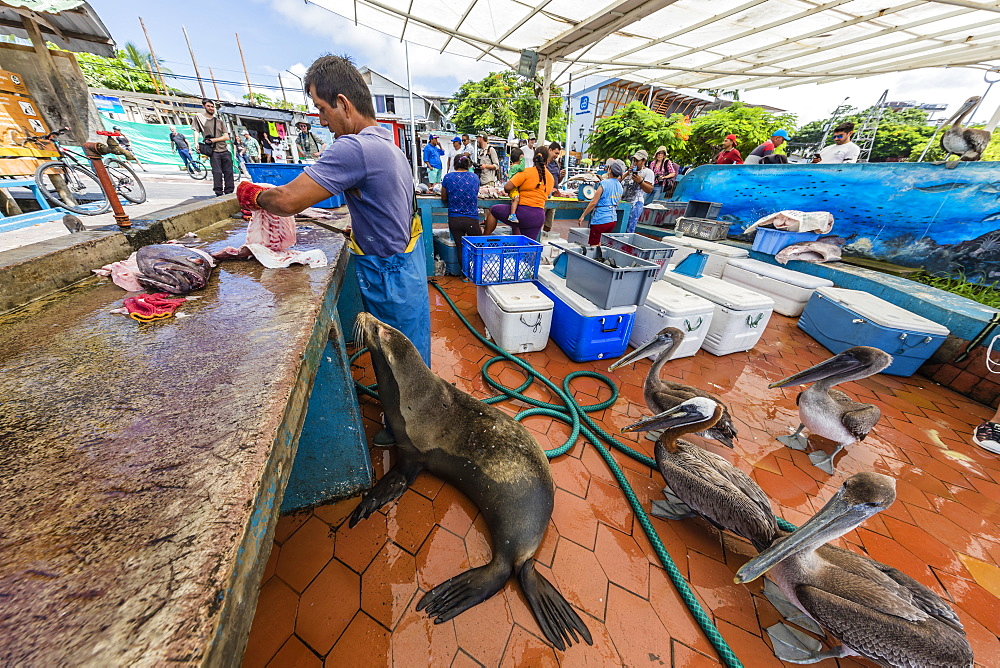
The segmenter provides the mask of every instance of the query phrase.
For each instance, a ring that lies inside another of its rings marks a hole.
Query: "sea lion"
[[[534,557],[552,514],[555,488],[544,452],[527,430],[509,416],[463,392],[431,372],[411,342],[397,330],[362,311],[356,322],[356,338],[369,349],[378,383],[378,391],[386,419],[396,438],[397,462],[365,495],[348,522],[351,528],[383,506],[401,497],[420,471],[425,469],[455,486],[477,505],[489,526],[492,543],[492,561],[451,578],[424,595],[416,607],[442,623],[498,593],[510,577],[516,575],[531,610],[547,639],[561,651],[581,637],[589,644],[594,644],[586,625],[559,592],[534,568]]]

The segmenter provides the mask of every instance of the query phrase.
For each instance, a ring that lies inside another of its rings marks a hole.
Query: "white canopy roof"
[[[1000,62],[1000,3],[996,0],[912,0],[895,4],[891,0],[542,0],[306,0],[354,22],[407,41],[461,55],[490,60],[515,68],[522,48],[538,51],[539,59],[552,61],[554,81],[594,74],[687,88],[744,89],[817,83],[930,67],[969,66],[990,69]]]

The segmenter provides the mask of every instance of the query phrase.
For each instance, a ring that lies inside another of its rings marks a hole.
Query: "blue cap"
[[[772,136],[781,137],[786,140],[789,139],[789,135],[787,131],[783,129],[780,129],[772,133]]]
[[[452,142],[462,142],[462,138],[459,136],[455,136],[452,140]]]

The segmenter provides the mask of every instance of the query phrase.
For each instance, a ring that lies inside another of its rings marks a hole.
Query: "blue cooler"
[[[559,277],[549,268],[544,268],[539,271],[536,284],[542,292],[554,302],[550,336],[572,361],[581,362],[603,359],[614,359],[622,355],[626,350],[637,310],[635,305],[603,310],[574,291],[568,288],[565,280]]]
[[[290,163],[246,163],[247,170],[253,182],[274,185],[285,185],[299,176],[307,165]],[[336,194],[313,205],[319,208],[335,208],[346,205],[343,194]]]
[[[434,252],[446,265],[447,275],[458,276],[462,275],[460,254],[457,245],[454,241],[449,230],[433,230],[433,238]]]
[[[901,376],[911,376],[938,348],[949,334],[947,328],[866,292],[832,287],[821,287],[816,290],[808,302],[797,325],[832,352],[837,354],[853,346],[862,345],[878,348],[892,355],[894,361],[883,373]]]

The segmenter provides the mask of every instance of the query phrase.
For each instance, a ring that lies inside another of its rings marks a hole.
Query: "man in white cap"
[[[621,201],[631,203],[632,207],[630,216],[625,229],[625,233],[633,233],[643,209],[645,195],[652,192],[654,186],[655,176],[654,172],[646,166],[648,159],[648,152],[644,150],[637,150],[632,157],[632,168],[624,175],[624,193]]]
[[[455,171],[454,159],[466,152],[463,146],[461,136],[454,136],[450,144],[446,149],[444,171],[445,174]]]

